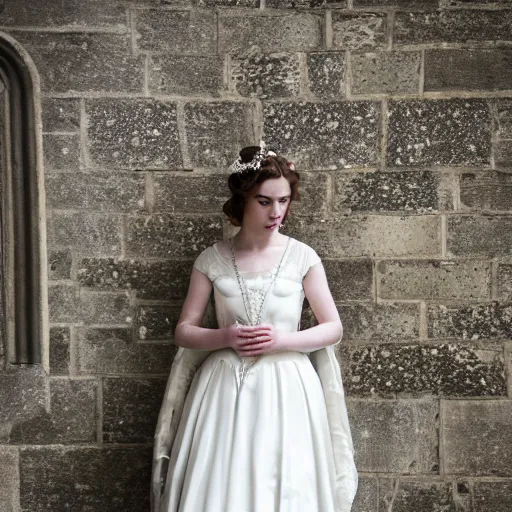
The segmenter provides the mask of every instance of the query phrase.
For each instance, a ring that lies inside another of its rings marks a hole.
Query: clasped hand
[[[229,346],[234,350],[242,357],[255,356],[267,353],[279,351],[284,349],[283,342],[277,330],[273,324],[267,322],[255,326],[238,324],[229,325]]]

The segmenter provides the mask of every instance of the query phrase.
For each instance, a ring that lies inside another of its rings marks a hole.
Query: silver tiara
[[[253,159],[249,162],[244,163],[240,157],[237,158],[233,164],[229,168],[232,173],[241,173],[248,169],[252,169],[256,170],[261,167],[261,162],[268,156],[277,156],[275,152],[267,149],[265,144],[262,140],[259,145],[261,149],[254,155]]]

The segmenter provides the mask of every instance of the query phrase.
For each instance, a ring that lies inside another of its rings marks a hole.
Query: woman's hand
[[[267,322],[254,326],[235,324],[229,327],[229,346],[235,350],[239,356],[243,357],[256,356],[262,354],[286,350],[282,338],[273,324]]]

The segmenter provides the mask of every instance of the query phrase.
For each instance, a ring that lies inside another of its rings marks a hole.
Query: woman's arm
[[[209,300],[212,289],[212,284],[206,275],[195,268],[193,268],[186,298],[174,333],[175,344],[182,347],[201,350],[214,350],[224,348],[228,346],[230,337],[225,328],[216,329],[204,328],[200,326]]]

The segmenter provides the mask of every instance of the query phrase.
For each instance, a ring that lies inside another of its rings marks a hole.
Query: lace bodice
[[[292,332],[298,330],[304,295],[302,282],[310,267],[321,262],[316,252],[309,245],[292,238],[283,256],[280,270],[276,279],[268,291],[262,310],[261,322],[269,321],[279,330]],[[218,242],[203,251],[194,262],[194,267],[206,275],[213,284],[216,314],[219,327],[223,327],[238,321],[246,324],[250,323],[247,316],[231,258],[220,252]],[[267,289],[277,268],[277,263],[273,269],[263,272],[239,272],[246,283],[250,302],[258,304],[261,297]]]

